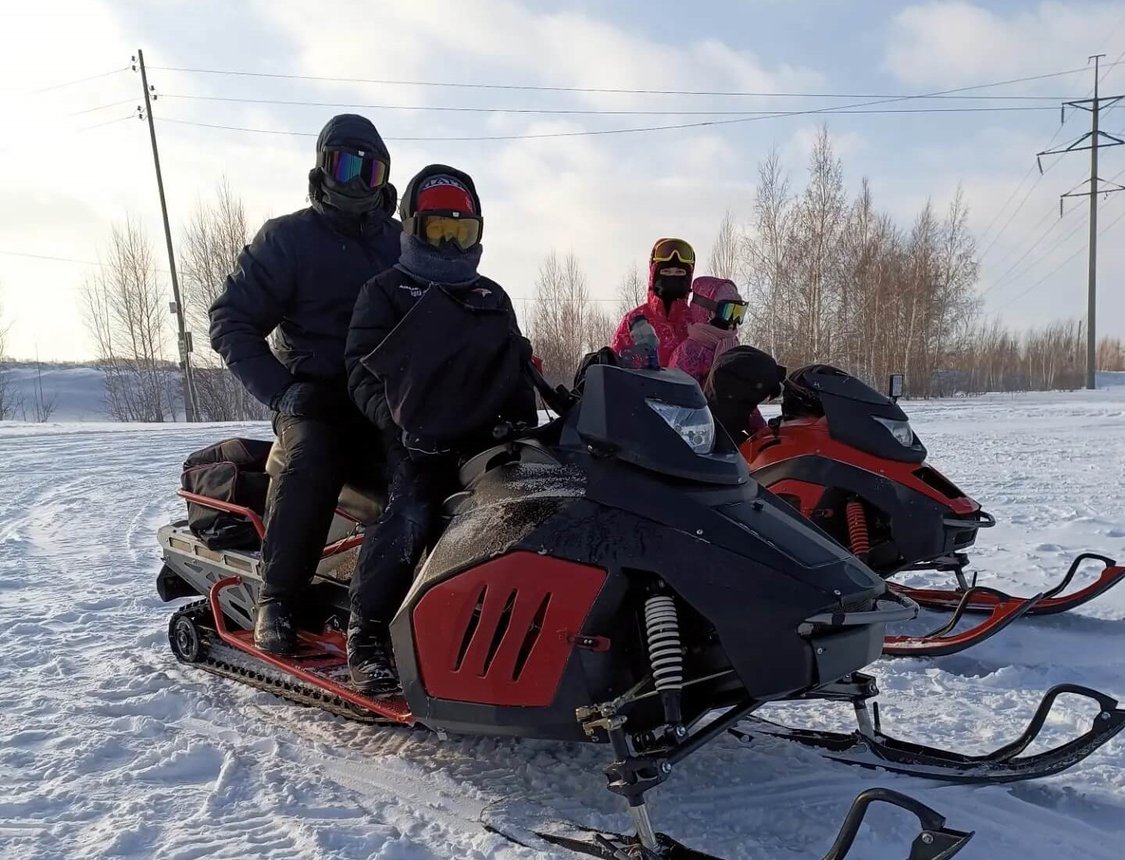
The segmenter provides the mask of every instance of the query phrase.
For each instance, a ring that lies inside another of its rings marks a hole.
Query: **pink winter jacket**
[[[648,292],[648,297],[645,303],[624,315],[615,333],[610,346],[618,356],[626,348],[634,345],[630,330],[631,323],[639,316],[644,316],[652,326],[659,340],[658,357],[661,367],[667,367],[676,349],[686,338],[689,315],[687,299],[678,299],[672,302],[669,312],[665,312],[663,300],[653,292],[653,282],[655,274],[655,267],[650,265]]]
[[[692,303],[688,308],[689,323],[686,337],[672,353],[666,366],[683,370],[693,377],[703,387],[715,358],[738,343],[736,331],[717,328],[709,324],[713,312]],[[694,279],[692,293],[714,301],[739,301],[740,297],[736,285],[728,279],[705,276]]]

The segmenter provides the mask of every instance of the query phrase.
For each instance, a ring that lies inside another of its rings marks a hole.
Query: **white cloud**
[[[901,81],[917,88],[942,89],[1083,67],[1089,55],[1109,48],[1115,55],[1122,42],[1106,45],[1106,40],[1115,34],[1125,34],[1120,28],[1125,11],[1121,3],[1043,2],[1035,6],[1023,4],[1006,15],[963,0],[938,0],[905,8],[895,15],[887,39],[884,66]],[[1085,79],[1060,77],[1054,85],[1039,83],[1039,90],[1051,85],[1054,92],[1071,93],[1086,87]]]

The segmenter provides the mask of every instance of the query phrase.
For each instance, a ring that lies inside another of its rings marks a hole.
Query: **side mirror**
[[[899,373],[889,375],[888,390],[888,394],[891,399],[896,402],[903,395],[904,381],[904,375]]]

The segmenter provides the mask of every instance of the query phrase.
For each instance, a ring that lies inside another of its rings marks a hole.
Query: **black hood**
[[[316,150],[318,154],[325,148],[345,147],[376,154],[385,161],[388,167],[388,180],[383,187],[369,196],[365,194],[357,198],[354,192],[326,187],[325,177],[318,165],[309,171],[308,197],[315,209],[338,220],[345,231],[353,233],[372,211],[381,211],[387,218],[393,215],[397,192],[389,180],[390,154],[375,126],[365,117],[353,114],[342,114],[332,117],[324,126],[317,139]]]
[[[342,114],[333,117],[327,122],[317,138],[316,149],[317,153],[326,148],[345,147],[377,153],[390,165],[390,157],[387,148],[373,123],[363,116],[352,114]]]

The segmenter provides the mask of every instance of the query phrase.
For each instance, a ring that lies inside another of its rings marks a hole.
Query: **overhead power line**
[[[100,268],[109,268],[109,264],[98,261],[89,260],[53,255],[38,254],[34,253],[10,251],[11,250],[0,249],[0,255],[74,264],[99,267]],[[153,271],[165,274],[169,273],[167,269],[154,267]]]
[[[129,70],[130,66],[123,66],[108,71],[72,80],[51,85],[38,89],[30,91],[27,95],[36,95],[56,90],[107,77]]]
[[[161,93],[160,98],[229,103],[256,104],[290,106],[438,112],[522,114],[541,115],[607,115],[678,116],[735,116],[774,115],[778,110],[698,110],[688,109],[654,110],[632,109],[561,109],[412,105],[317,101],[174,94]],[[876,111],[851,111],[841,108],[836,112],[845,113],[915,113],[1015,111],[1056,111],[1055,106],[1012,106],[937,108],[905,108]]]
[[[226,69],[153,66],[153,70],[226,76],[327,82],[446,88],[600,94],[716,96],[720,97],[811,97],[834,98],[880,98],[897,99],[937,98],[994,87],[1061,77],[1086,71],[1084,68],[1067,70],[945,90],[940,92],[909,96],[892,96],[857,94],[690,90],[588,87],[408,80],[273,73]]]
[[[1002,310],[1030,293],[1045,283],[1069,263],[1075,259],[1087,248],[1083,244],[1053,269],[1020,293],[1001,306],[998,310]],[[1098,236],[1103,235],[1111,229],[1125,217],[1125,211],[1122,211],[1115,219],[1100,230]]]

